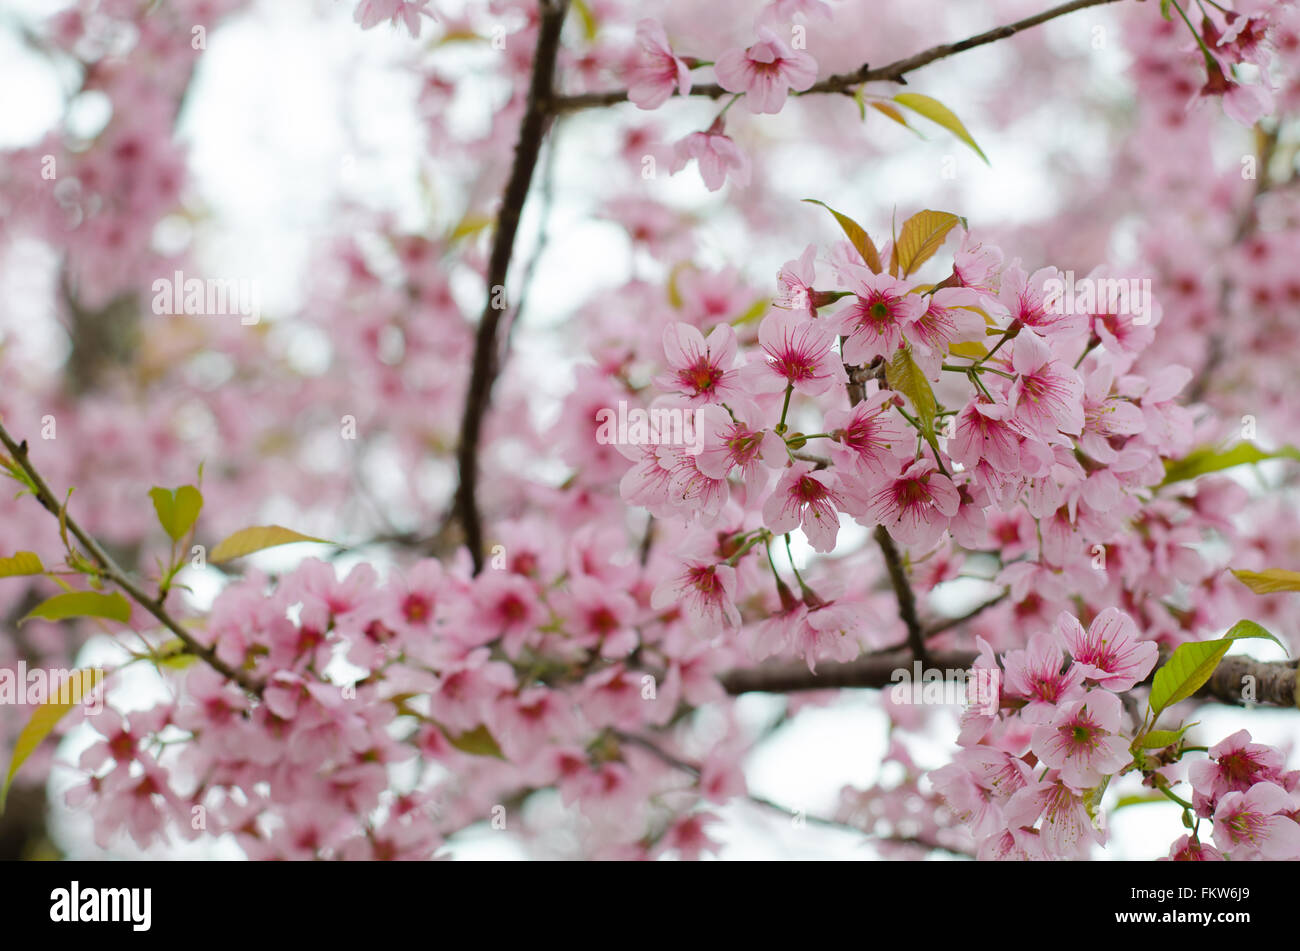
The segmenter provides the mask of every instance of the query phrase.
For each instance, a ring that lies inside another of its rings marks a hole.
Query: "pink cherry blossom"
[[[852,305],[842,312],[840,332],[846,337],[843,347],[843,359],[849,364],[863,363],[879,355],[889,357],[902,343],[906,326],[922,318],[926,310],[926,302],[917,295],[909,293],[910,287],[907,283],[882,274],[861,276],[852,284],[856,297]]]
[[[1082,791],[1098,786],[1104,777],[1114,774],[1130,761],[1129,742],[1120,732],[1123,714],[1121,703],[1117,696],[1104,690],[1092,690],[1084,697],[1061,706],[1051,722],[1037,727],[1033,733],[1032,750],[1045,765],[1060,770],[1061,779],[1075,790]]]
[[[1009,402],[1014,420],[1031,431],[1048,437],[1058,431],[1078,436],[1083,426],[1083,384],[1076,371],[1052,356],[1049,345],[1033,334],[1020,334],[1013,343],[1012,365],[1017,375],[1009,394]]]
[[[412,37],[419,37],[423,16],[433,17],[434,13],[426,9],[430,0],[360,0],[353,17],[362,29],[370,29],[387,19],[395,26],[400,22],[404,24]]]
[[[689,95],[691,87],[690,70],[686,62],[673,53],[662,25],[655,20],[643,19],[637,23],[636,38],[641,53],[635,64],[628,72],[628,98],[640,108],[649,110],[658,108],[677,90],[684,96]]]
[[[1082,669],[1076,663],[1064,664],[1065,658],[1056,640],[1044,630],[1034,635],[1030,640],[1027,648],[1008,651],[1004,660],[1006,674],[1003,687],[1008,694],[1026,699],[1030,702],[1021,712],[1022,717],[1033,723],[1049,722],[1058,706],[1075,698],[1080,692],[1084,677]]]
[[[869,482],[857,496],[865,503],[861,520],[868,524],[883,524],[891,535],[904,544],[924,548],[934,545],[947,529],[950,517],[956,515],[960,502],[959,493],[949,478],[938,472],[933,462],[923,458],[914,462],[899,474],[874,485]]]
[[[1193,762],[1187,773],[1194,790],[1193,800],[1199,814],[1206,816],[1211,815],[1215,804],[1228,792],[1245,792],[1258,782],[1281,783],[1284,764],[1279,752],[1264,744],[1252,743],[1249,731],[1242,729],[1210,748],[1207,759]]]
[[[837,465],[853,469],[863,469],[881,475],[896,470],[899,460],[910,455],[915,437],[909,437],[900,418],[888,411],[896,398],[890,390],[878,390],[849,410],[832,410],[826,414],[826,425],[836,438],[829,451]]]
[[[702,180],[710,191],[718,191],[729,177],[738,187],[748,185],[750,181],[750,162],[742,149],[720,128],[701,132],[692,132],[675,144],[670,172],[675,174],[683,169],[692,159],[697,162]]]
[[[720,86],[731,92],[745,94],[744,103],[751,113],[776,113],[781,110],[789,90],[801,91],[810,87],[817,78],[817,62],[806,52],[794,50],[767,27],[758,27],[758,40],[746,49],[730,49],[718,56],[714,69]]]
[[[1293,817],[1300,804],[1280,786],[1270,782],[1258,782],[1245,792],[1234,791],[1224,794],[1214,812],[1214,842],[1229,859],[1239,860],[1256,856],[1267,860],[1294,860],[1300,857],[1300,825]]]
[[[736,586],[736,573],[734,567],[724,564],[708,564],[697,561],[686,562],[675,576],[668,577],[655,589],[651,601],[652,608],[662,611],[680,603],[693,616],[707,623],[722,624],[733,628],[739,626],[740,616],[734,602]]]
[[[728,324],[719,324],[706,339],[695,327],[677,321],[666,328],[662,338],[669,371],[656,378],[656,385],[683,395],[690,406],[724,402],[731,399],[743,402],[747,399],[734,365],[737,348],[735,333]]]
[[[785,534],[801,526],[814,550],[824,552],[833,550],[839,529],[838,509],[842,507],[843,501],[839,495],[835,476],[829,472],[815,470],[812,463],[799,462],[784,471],[763,507],[764,522],[775,534]]]
[[[1067,612],[1061,612],[1056,623],[1056,633],[1085,676],[1107,690],[1127,691],[1145,678],[1155,666],[1158,652],[1154,642],[1140,640],[1140,633],[1132,618],[1115,608],[1107,608],[1095,617],[1085,633],[1077,618]]]
[[[805,318],[783,311],[773,311],[764,318],[759,327],[759,340],[764,356],[746,367],[745,381],[753,391],[774,393],[792,385],[796,392],[819,396],[833,386],[842,386],[846,381],[842,362],[833,349],[837,337],[834,329],[825,321]]]

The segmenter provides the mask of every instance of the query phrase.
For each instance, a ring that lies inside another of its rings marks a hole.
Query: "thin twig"
[[[851,95],[855,88],[866,82],[887,81],[905,85],[907,74],[933,62],[961,52],[1007,38],[1019,32],[1078,10],[1110,3],[1117,0],[1073,0],[1043,12],[954,43],[937,45],[914,55],[874,69],[865,64],[853,72],[833,75],[813,85],[800,95],[828,93]],[[557,114],[616,104],[628,100],[627,89],[556,97],[550,103],[550,110]],[[732,93],[716,84],[693,85],[689,96],[716,99]]]
[[[189,651],[206,662],[216,671],[253,694],[260,695],[263,687],[245,671],[234,668],[218,657],[215,648],[204,645],[168,613],[161,598],[152,598],[133,582],[127,574],[91,535],[84,531],[74,517],[66,511],[29,459],[26,441],[18,444],[0,424],[0,440],[35,488],[35,498],[51,515],[60,520],[80,543],[103,575],[143,608],[179,639]]]
[[[1009,591],[1005,590],[1002,593],[978,605],[966,613],[959,616],[947,618],[932,625],[925,632],[925,637],[927,641],[931,638],[952,628],[963,624],[1005,600],[1009,595]]]
[[[665,764],[698,780],[702,770],[697,766],[668,753],[645,737],[623,731],[614,731],[614,735],[619,741],[641,748]],[[747,794],[745,798],[751,803],[773,811],[779,812],[788,817],[802,816],[807,823],[853,832],[859,835],[865,835],[862,829],[849,823],[796,810],[755,794]]]
[[[876,525],[874,536],[883,554],[890,579],[898,603],[900,617],[907,629],[907,643],[915,659],[924,663],[928,662],[925,634],[917,613],[915,594],[907,577],[900,553],[884,525]]]

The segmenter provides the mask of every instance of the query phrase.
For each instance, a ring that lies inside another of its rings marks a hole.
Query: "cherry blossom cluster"
[[[5,325],[0,416],[27,437],[51,485],[77,487],[71,509],[142,578],[166,555],[141,486],[181,483],[206,458],[204,541],[291,509],[321,536],[388,545],[394,568],[307,561],[276,579],[249,571],[200,612],[175,592],[161,599],[222,660],[264,686],[251,695],[197,660],[182,674],[160,665],[173,700],[138,710],[124,694],[83,724],[95,734],[68,802],[92,815],[100,844],[222,837],[256,858],[425,858],[454,851],[455,833],[477,822],[523,835],[539,852],[614,858],[696,857],[717,848],[718,807],[748,795],[742,766],[758,737],[739,722],[726,674],[764,664],[818,670],[907,646],[910,634],[873,531],[887,536],[925,620],[938,619],[949,583],[981,580],[1000,596],[925,640],[931,650],[982,648],[979,666],[1002,678],[997,712],[966,714],[952,763],[931,770],[910,739],[948,726],[941,711],[880,700],[892,729],[886,762],[904,777],[844,792],[841,817],[902,854],[935,847],[1000,858],[1084,857],[1103,842],[1108,784],[1139,775],[1152,795],[1183,804],[1190,823],[1171,858],[1296,858],[1297,773],[1243,730],[1188,765],[1181,747],[1147,750],[1131,708],[1163,652],[1251,615],[1294,636],[1291,604],[1250,594],[1223,569],[1297,564],[1300,516],[1286,491],[1256,492],[1221,474],[1169,481],[1169,468],[1199,447],[1237,444],[1245,416],[1282,439],[1299,424],[1287,351],[1300,326],[1296,192],[1275,182],[1285,139],[1264,119],[1254,177],[1222,157],[1227,128],[1300,105],[1300,25],[1294,4],[1253,1],[1160,15],[1157,3],[1115,5],[1135,101],[1111,163],[1063,163],[1060,211],[1032,224],[939,237],[923,261],[906,233],[867,254],[861,240],[810,246],[767,284],[738,267],[752,253],[779,262],[829,220],[780,192],[780,136],[859,170],[886,118],[842,96],[797,95],[862,63],[865,40],[907,51],[931,45],[944,3],[883,4],[866,12],[809,0],[775,0],[751,21],[731,9],[587,2],[590,32],[571,15],[557,71],[562,95],[625,90],[632,105],[611,110],[609,178],[592,177],[589,214],[627,239],[633,276],[598,289],[568,317],[562,351],[580,361],[553,415],[532,413],[545,388],[525,366],[506,360],[484,428],[481,491],[491,547],[479,576],[443,519],[478,310],[458,292],[486,272],[485,241],[524,111],[538,4],[363,0],[353,8],[361,29],[390,22],[434,44],[410,43],[433,192],[456,196],[419,227],[355,207],[340,208],[341,229],[320,246],[302,308],[255,335],[233,326],[159,321],[117,371],[89,382],[47,370],[19,318]],[[243,2],[86,3],[51,19],[47,40],[111,106],[103,129],[64,128],[0,158],[0,237],[7,257],[32,237],[61,252],[55,287],[71,340],[182,263],[153,242],[159,221],[188,205],[186,156],[172,130],[199,56],[191,32],[241,10]],[[1055,48],[1029,30],[1005,47],[1022,81],[962,118],[989,127],[1075,91]],[[733,248],[646,183],[648,153],[677,173],[694,161],[708,192],[733,181],[727,204],[753,247]],[[451,39],[490,38],[505,29],[497,70],[511,91],[479,128],[451,121],[475,82],[439,58]],[[0,662],[43,657],[63,663],[92,630],[34,619],[0,644]],[[1066,261],[1092,282],[1152,280],[1157,307],[1140,312],[1065,299]],[[50,566],[64,554],[51,518],[29,499],[2,497],[0,519]],[[600,413],[625,403],[648,413],[649,428],[621,444],[598,439]],[[0,608],[19,617],[51,583],[5,579]],[[53,740],[23,767],[22,779],[47,775]],[[11,741],[32,711],[4,708],[3,737]],[[703,438],[699,453],[672,426],[684,413]],[[326,368],[304,368],[300,357],[325,340]],[[131,627],[152,638],[156,623],[137,609]],[[816,691],[790,701],[790,715],[827,697]],[[553,848],[547,836],[565,821],[574,840]],[[58,439],[37,440],[45,416],[57,419]],[[715,82],[725,96],[677,100]]]
[[[251,858],[432,858],[447,834],[477,820],[500,819],[502,829],[520,828],[517,798],[537,788],[554,787],[603,831],[600,853],[612,857],[695,856],[716,846],[702,830],[715,818],[706,808],[745,791],[737,766],[744,742],[741,736],[708,754],[695,777],[621,739],[626,732],[669,721],[681,702],[697,704],[720,698],[716,658],[693,647],[638,643],[632,626],[644,614],[637,599],[623,590],[636,573],[607,563],[599,543],[575,546],[569,564],[549,563],[520,544],[510,565],[475,578],[429,559],[382,583],[369,565],[358,565],[342,578],[325,562],[310,559],[274,585],[254,571],[221,593],[207,618],[206,637],[222,659],[247,671],[266,686],[256,700],[200,662],[185,673],[174,699],[147,709],[84,718],[99,736],[75,764],[83,777],[67,794],[69,805],[89,810],[101,845],[123,830],[141,847],[172,837],[231,836]],[[556,590],[555,574],[568,577],[567,590]]]
[[[704,450],[655,438],[622,449],[635,463],[621,481],[622,498],[662,519],[676,519],[705,529],[734,524],[733,510],[752,511],[757,523],[742,532],[742,551],[799,529],[816,552],[834,552],[844,515],[867,527],[883,526],[896,541],[923,555],[947,538],[966,550],[992,549],[999,526],[1025,518],[1036,540],[1032,559],[1005,548],[999,582],[1054,603],[1070,591],[1098,592],[1104,583],[1093,562],[1143,515],[1150,488],[1163,477],[1162,456],[1178,456],[1191,443],[1190,417],[1173,400],[1190,376],[1182,367],[1167,367],[1148,375],[1132,372],[1136,358],[1153,336],[1159,314],[1072,313],[1051,290],[1056,270],[1003,266],[1000,252],[965,235],[946,279],[939,285],[872,271],[847,242],[831,249],[829,265],[837,290],[817,289],[814,247],[782,269],[780,306],[760,320],[751,351],[741,358],[737,330],[722,322],[705,334],[690,323],[674,322],[663,331],[664,369],[653,381],[661,396],[651,405],[695,410]],[[711,566],[688,557],[672,591],[705,623],[738,625],[733,555]],[[864,379],[861,400],[849,405],[845,366]],[[834,615],[804,590],[814,627]],[[842,618],[827,629],[843,631]]]
[[[981,859],[1086,859],[1093,844],[1105,844],[1108,833],[1100,803],[1110,780],[1138,768],[1145,786],[1188,808],[1185,824],[1194,831],[1173,843],[1169,857],[1176,860],[1300,859],[1300,771],[1285,771],[1283,754],[1271,747],[1253,743],[1244,729],[1208,750],[1208,758],[1186,763],[1182,758],[1193,754],[1174,741],[1155,754],[1141,743],[1145,725],[1122,702],[1122,695],[1142,682],[1156,664],[1156,644],[1143,638],[1131,618],[1113,608],[1096,615],[1086,632],[1075,617],[1062,611],[1052,631],[1035,634],[1024,649],[1009,651],[999,660],[983,640],[978,665],[1001,672],[998,711],[969,708],[962,718],[961,749],[952,763],[930,774],[934,787],[969,831]],[[1214,846],[1200,840],[1200,819],[1212,819]],[[1186,778],[1194,796],[1190,804],[1172,790]]]

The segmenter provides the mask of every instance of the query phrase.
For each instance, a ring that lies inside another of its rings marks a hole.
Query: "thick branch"
[[[751,692],[781,693],[848,688],[880,688],[892,685],[894,671],[901,669],[911,671],[914,657],[910,649],[867,655],[846,663],[821,663],[814,674],[805,664],[795,663],[770,664],[748,669],[735,669],[722,675],[720,680],[728,694],[736,695]],[[978,655],[970,651],[930,652],[927,663],[933,668],[951,670],[968,670]]]
[[[871,81],[888,81],[906,85],[905,75],[928,64],[964,51],[1010,37],[1019,32],[1080,9],[1111,3],[1117,0],[1073,0],[1043,12],[954,43],[938,45],[885,66],[873,69],[866,64],[853,72],[833,75],[816,83],[801,94],[832,93],[850,95],[857,86]],[[616,104],[627,100],[627,90],[603,92],[557,97],[550,102],[551,112],[561,113]],[[716,99],[730,93],[716,84],[693,85],[689,95]]]
[[[844,688],[884,688],[895,684],[894,671],[907,670],[910,674],[913,658],[910,649],[863,656],[853,662],[820,664],[815,674],[800,664],[777,664],[729,671],[720,678],[725,690],[733,695],[751,692],[783,693]],[[1297,660],[1264,662],[1242,655],[1233,655],[1224,659],[1209,681],[1195,696],[1201,699],[1237,706],[1249,704],[1289,708],[1297,707]],[[970,651],[950,651],[930,654],[929,667],[943,670],[968,670],[978,655]]]
[[[498,327],[505,307],[504,290],[518,228],[548,122],[546,103],[550,100],[562,26],[569,0],[539,0],[541,14],[530,85],[512,167],[499,210],[487,272],[486,302],[478,326],[470,378],[464,406],[458,449],[459,482],[454,501],[454,512],[463,529],[476,573],[483,568],[483,533],[476,495],[478,452],[482,422],[488,406],[491,388],[498,369]]]
[[[36,489],[35,498],[55,519],[61,519],[71,534],[77,539],[105,577],[112,582],[170,631],[193,653],[210,665],[213,669],[251,693],[260,694],[262,687],[246,672],[232,667],[218,657],[215,648],[204,645],[168,613],[160,599],[152,598],[134,583],[126,573],[92,536],[85,532],[74,518],[65,511],[54,494],[30,461],[26,442],[16,443],[4,427],[0,424],[0,441],[9,452],[13,460],[23,471]]]

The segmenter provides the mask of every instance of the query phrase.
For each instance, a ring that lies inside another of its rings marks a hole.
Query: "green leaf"
[[[1270,569],[1260,572],[1230,569],[1233,575],[1257,594],[1265,594],[1283,592],[1300,591],[1300,572],[1281,569]]]
[[[1156,672],[1149,700],[1150,709],[1157,715],[1166,708],[1191,696],[1209,679],[1231,646],[1231,641],[1223,639],[1209,641],[1184,643],[1177,648],[1166,663]]]
[[[480,725],[473,730],[454,736],[444,729],[445,734],[453,747],[466,753],[479,756],[488,756],[505,759],[504,755],[496,740],[485,726]]]
[[[454,243],[465,238],[469,238],[481,232],[493,224],[495,220],[492,215],[468,213],[454,226],[448,237],[449,243]]]
[[[39,604],[20,620],[19,625],[34,617],[54,621],[77,617],[92,617],[109,619],[125,623],[130,620],[131,606],[120,593],[105,594],[86,591],[78,591],[56,595]]]
[[[1165,20],[1172,20],[1172,15],[1170,9],[1172,0],[1161,0],[1160,5],[1161,14]]]
[[[1272,640],[1285,648],[1274,636],[1255,622],[1244,620],[1234,625],[1224,637],[1216,640],[1184,643],[1177,648],[1166,663],[1156,672],[1149,700],[1152,711],[1158,716],[1161,711],[1190,697],[1207,682],[1236,639],[1261,638]]]
[[[878,250],[865,230],[852,219],[844,215],[817,199],[803,199],[803,201],[821,206],[831,212],[852,244],[869,268],[876,274],[882,273],[882,266]]]
[[[1177,482],[1244,464],[1255,463],[1271,459],[1284,458],[1300,461],[1300,450],[1288,445],[1271,452],[1263,450],[1249,442],[1241,442],[1226,450],[1220,450],[1215,447],[1200,447],[1179,460],[1165,460],[1166,475],[1160,487]]]
[[[8,558],[0,558],[0,577],[7,577],[42,574],[44,570],[42,563],[37,555],[28,551],[20,551]]]
[[[872,108],[916,134],[920,134],[915,128],[908,123],[906,118],[903,113],[893,106],[888,103],[877,101],[873,101],[869,103]]]
[[[0,465],[10,477],[24,487],[24,491],[19,493],[18,498],[27,493],[34,495],[40,494],[37,487],[25,470],[13,460],[5,456],[0,456]]]
[[[16,740],[12,759],[3,786],[0,790],[0,811],[2,813],[9,788],[16,773],[44,739],[50,734],[61,718],[101,683],[105,675],[103,670],[96,668],[84,668],[71,671],[68,679],[52,690],[52,696],[57,698],[61,695],[70,701],[65,703],[52,700],[38,706]]]
[[[1225,634],[1225,639],[1232,640],[1247,638],[1257,638],[1271,640],[1285,651],[1289,650],[1287,646],[1259,624],[1250,620],[1240,620]]]
[[[744,312],[739,316],[731,321],[732,326],[741,326],[752,322],[763,316],[771,305],[771,299],[765,297],[757,300]]]
[[[581,0],[574,0],[573,8],[580,21],[585,39],[590,42],[595,40],[598,30],[598,24],[588,4]]]
[[[235,559],[263,549],[298,542],[309,542],[325,544],[334,544],[327,540],[305,535],[278,525],[250,527],[236,532],[223,541],[210,552],[208,559],[210,563],[221,563]]]
[[[886,380],[890,388],[903,394],[910,400],[926,432],[933,432],[933,423],[937,409],[937,403],[930,383],[912,356],[909,348],[905,346],[898,349],[886,367]]]
[[[1151,730],[1142,737],[1140,745],[1142,749],[1163,749],[1173,745],[1181,740],[1184,734],[1193,724],[1189,724],[1177,730]]]
[[[165,668],[176,670],[183,670],[194,664],[198,658],[196,654],[192,653],[187,645],[178,638],[173,638],[163,644],[156,650],[151,658],[159,669]]]
[[[959,217],[950,213],[930,210],[923,210],[905,221],[898,239],[891,253],[891,271],[895,270],[895,265],[901,268],[902,277],[906,277],[938,251],[951,231],[960,221]]]
[[[894,101],[935,122],[955,135],[974,150],[986,164],[991,164],[959,118],[946,106],[934,98],[918,93],[902,93],[893,97]]]
[[[1170,802],[1167,798],[1159,794],[1151,793],[1153,794],[1132,794],[1120,797],[1113,807],[1112,811],[1118,811],[1119,809],[1131,806],[1144,804],[1165,803]]]
[[[988,354],[988,349],[981,343],[977,341],[966,341],[962,342],[954,342],[949,345],[949,353],[960,357],[964,357],[976,360],[980,359]]]
[[[692,268],[689,262],[682,262],[673,266],[668,275],[666,289],[669,304],[673,309],[680,310],[684,304],[678,281],[681,272]]]
[[[154,505],[160,525],[174,541],[179,541],[191,530],[203,506],[203,496],[194,486],[184,485],[173,491],[159,487],[152,488],[149,493]]]

